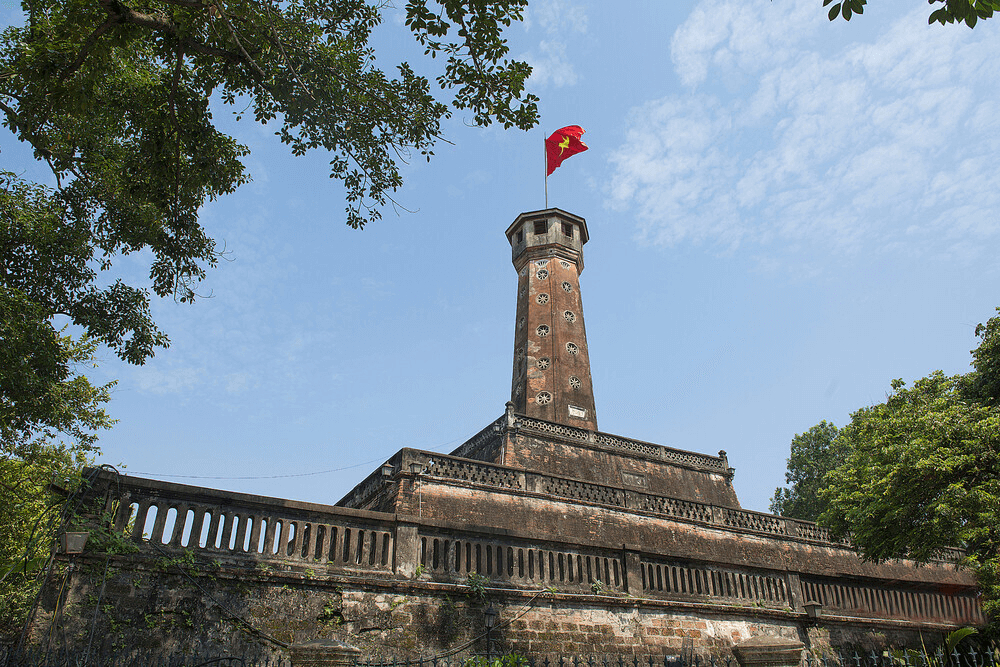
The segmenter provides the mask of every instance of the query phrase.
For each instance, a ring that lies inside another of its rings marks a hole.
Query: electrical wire
[[[83,490],[90,487],[100,470],[111,470],[118,474],[117,470],[112,466],[106,464],[92,469],[90,476],[81,482],[78,487],[68,494],[58,514],[50,517],[45,530],[41,534],[47,534],[58,533],[60,528],[78,511],[86,496]],[[47,562],[41,573],[43,580],[29,610],[17,642],[15,646],[15,655],[23,649],[29,629],[33,624],[41,598],[48,585],[57,553],[58,539],[52,539]],[[32,550],[35,537],[33,532],[29,539],[28,550]],[[57,617],[53,616],[52,624],[56,623]],[[74,499],[77,499],[76,504],[71,507]],[[58,518],[58,524],[54,523]]]
[[[251,633],[264,639],[282,648],[287,649],[289,644],[273,637],[254,627],[250,622],[215,599],[203,586],[178,564],[168,557],[170,555],[165,552],[152,540],[148,540],[147,543],[152,546],[165,558],[169,560],[171,564],[176,569],[192,583],[210,600],[214,603],[226,614],[246,627]]]
[[[105,564],[100,588],[95,607],[87,645],[83,656],[82,665],[85,667],[89,666],[89,658],[97,622],[98,614],[105,589],[111,556],[109,552],[105,557]],[[121,475],[117,469],[112,466],[109,466],[115,475],[116,487],[116,498],[121,499]],[[111,523],[110,529],[114,531],[114,513],[108,518]]]
[[[127,471],[123,473],[126,477],[130,475],[144,475],[159,478],[163,477],[177,479],[229,480],[262,480],[295,478],[322,475],[348,470],[372,464],[386,459],[391,453],[371,460],[343,467],[319,471],[273,475],[241,476],[216,476],[173,474],[143,471]],[[453,440],[430,447],[427,451],[437,452],[440,448],[447,447],[461,440],[453,438]],[[462,442],[466,441],[470,438],[465,438]]]
[[[182,479],[230,480],[258,480],[292,478],[312,476],[332,473],[351,469],[371,464],[382,460],[386,457],[381,457],[368,461],[339,468],[312,472],[262,476],[217,476],[185,475],[149,472],[132,472],[126,473],[126,476],[133,475],[147,475],[155,477],[164,477]]]

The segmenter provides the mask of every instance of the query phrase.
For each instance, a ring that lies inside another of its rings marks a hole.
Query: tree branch
[[[218,9],[229,30],[232,37],[248,65],[257,73],[260,78],[262,83],[266,82],[268,77],[247,52],[243,46],[236,31],[223,7],[223,3],[219,0],[214,6]]]
[[[112,15],[89,35],[76,59],[60,76],[61,81],[66,79],[74,73],[80,68],[100,37],[112,27],[121,22],[120,16]]]
[[[236,53],[202,43],[180,35],[176,24],[172,23],[163,16],[140,13],[115,0],[100,0],[101,5],[114,17],[118,16],[124,21],[159,32],[167,34],[177,39],[188,50],[204,55],[219,57],[235,63],[245,62],[243,57]],[[259,75],[263,75],[259,68],[246,55],[246,60]]]

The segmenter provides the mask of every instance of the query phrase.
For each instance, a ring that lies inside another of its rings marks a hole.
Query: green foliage
[[[1000,316],[995,316],[983,324],[976,325],[975,333],[980,339],[980,345],[972,351],[974,372],[963,377],[963,393],[968,399],[993,407],[1000,405]]]
[[[26,457],[0,456],[0,637],[9,636],[18,631],[37,592],[59,526],[66,497],[54,489],[73,489],[80,483],[80,471],[86,459],[82,453],[61,445],[34,442]]]
[[[151,292],[187,303],[197,298],[195,287],[220,254],[199,223],[199,208],[250,180],[242,162],[249,150],[217,128],[209,104],[214,99],[250,112],[255,122],[270,125],[295,156],[317,149],[330,155],[331,174],[346,187],[346,223],[357,229],[376,219],[402,181],[399,165],[417,154],[430,159],[443,122],[456,110],[470,113],[474,123],[528,129],[538,121],[536,98],[523,90],[531,68],[508,58],[502,30],[521,19],[526,0],[491,0],[469,4],[458,0],[408,0],[405,24],[430,61],[440,56],[442,70],[434,85],[405,62],[382,70],[369,40],[390,4],[360,0],[145,0],[129,4],[106,0],[22,0],[24,25],[6,28],[0,36],[0,120],[51,169],[57,187],[44,187],[7,172],[0,173],[0,425],[5,443],[13,432],[27,442],[40,430],[51,429],[79,439],[108,422],[95,406],[105,399],[108,387],[95,388],[70,369],[80,347],[102,342],[129,363],[140,364],[169,342],[150,317],[150,290],[106,275],[125,254],[147,257]],[[57,316],[84,329],[88,338],[74,344],[51,326]]]
[[[961,627],[945,635],[943,646],[938,648],[939,653],[929,652],[921,637],[921,649],[895,649],[883,651],[884,663],[899,667],[906,667],[919,664],[928,667],[961,667],[961,661],[956,662],[953,653],[959,644],[968,637],[977,633],[978,629],[971,627]]]
[[[490,581],[488,577],[479,574],[475,572],[470,572],[466,580],[466,585],[469,589],[467,595],[478,602],[483,603],[487,600],[488,594],[488,589]]]
[[[196,561],[194,552],[188,549],[183,549],[178,555],[170,557],[166,556],[162,556],[156,560],[154,567],[162,572],[169,573],[173,573],[178,569],[189,574],[196,573],[191,571],[196,567]]]
[[[995,370],[1000,364],[1000,318],[995,317],[976,329],[982,344],[973,352],[974,370],[963,376],[946,376],[938,371],[908,386],[901,380],[894,380],[887,402],[858,410],[836,440],[847,453],[842,463],[828,474],[821,496],[828,506],[819,520],[838,534],[848,534],[867,559],[880,560],[905,557],[928,561],[943,547],[958,546],[967,550],[966,564],[975,570],[984,597],[984,611],[995,619],[1000,607],[1000,450],[1000,408],[996,400]]]
[[[113,528],[113,513],[103,513],[99,522],[88,522],[86,528],[91,532],[87,544],[87,550],[108,555],[119,555],[135,553],[139,551],[139,545],[130,538],[133,525],[126,526],[125,531],[118,531]]]
[[[317,620],[324,624],[340,626],[344,621],[342,600],[338,595],[338,598],[331,599],[326,602],[321,612],[317,617]]]
[[[969,28],[973,28],[980,19],[987,19],[992,17],[995,11],[1000,11],[1000,0],[929,0],[929,4],[943,4],[944,6],[932,11],[928,19],[928,24],[939,23],[965,23]],[[840,16],[849,21],[854,14],[863,14],[864,8],[867,4],[867,0],[842,0],[831,5],[834,0],[824,0],[823,7],[831,6],[828,12],[828,19],[832,21]]]
[[[783,516],[815,521],[825,508],[825,503],[817,492],[823,487],[825,475],[842,461],[844,454],[843,448],[837,442],[838,430],[834,424],[823,421],[805,432],[794,436],[792,440],[785,478],[788,488],[777,488],[769,506],[771,512]]]
[[[525,667],[528,663],[527,659],[522,655],[515,653],[509,653],[490,660],[483,656],[473,656],[469,658],[463,663],[463,667]]]

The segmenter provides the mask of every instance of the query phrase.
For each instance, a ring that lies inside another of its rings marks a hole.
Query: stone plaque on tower
[[[589,237],[585,219],[555,208],[520,214],[505,233],[512,247],[512,260],[518,275],[518,291],[515,327],[511,399],[517,412],[549,421],[592,430],[597,430],[597,423],[579,279],[583,266],[583,247]]]

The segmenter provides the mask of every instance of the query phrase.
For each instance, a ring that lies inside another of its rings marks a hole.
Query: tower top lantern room
[[[512,261],[518,273],[518,287],[511,397],[517,412],[550,421],[593,430],[597,429],[594,399],[579,280],[583,267],[583,246],[590,238],[584,218],[554,208],[520,214],[505,233],[512,247]]]

